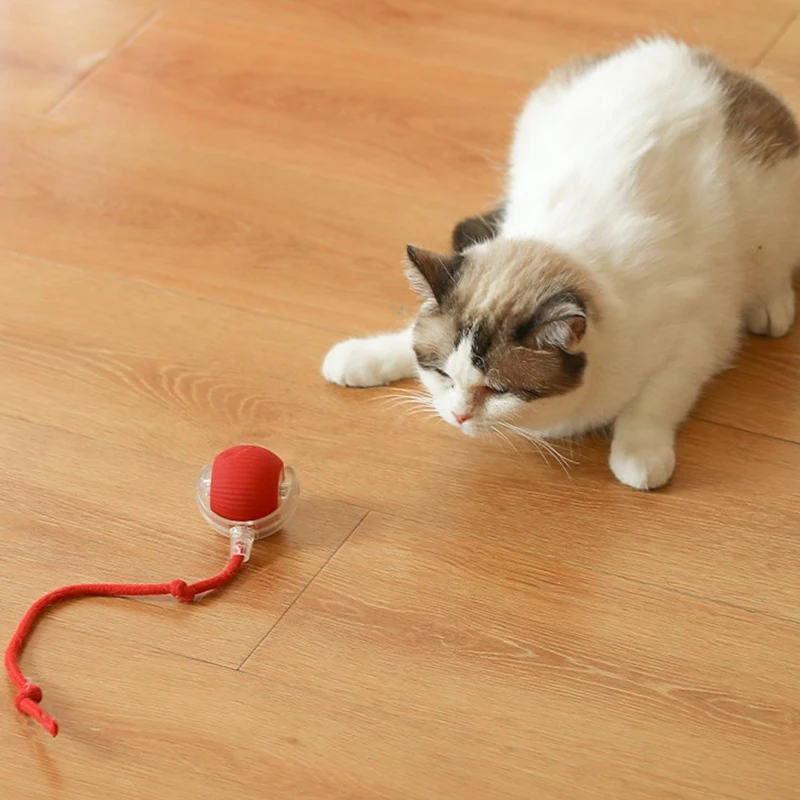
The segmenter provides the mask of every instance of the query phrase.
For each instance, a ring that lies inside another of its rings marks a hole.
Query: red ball
[[[277,510],[280,502],[280,486],[284,479],[284,464],[278,456],[263,447],[252,445],[240,445],[228,449],[217,455],[212,466],[210,489],[210,508],[216,514],[228,520],[242,522],[259,519]]]

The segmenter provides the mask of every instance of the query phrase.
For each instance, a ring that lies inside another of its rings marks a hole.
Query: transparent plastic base
[[[300,491],[299,480],[295,471],[289,466],[284,466],[284,479],[279,488],[280,505],[274,512],[257,520],[245,521],[232,521],[215,514],[210,507],[210,493],[212,465],[206,465],[199,474],[196,485],[196,501],[201,514],[214,530],[230,539],[230,555],[244,555],[245,561],[249,560],[253,542],[258,539],[265,538],[278,532],[289,520],[296,510]]]

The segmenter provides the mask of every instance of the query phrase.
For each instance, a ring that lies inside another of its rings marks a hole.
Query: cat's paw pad
[[[669,435],[646,433],[635,435],[628,434],[613,437],[609,464],[612,471],[621,483],[639,490],[646,490],[658,488],[666,484],[672,476],[675,465],[675,455],[673,437]]]
[[[778,338],[785,336],[790,330],[794,322],[795,316],[795,295],[792,286],[776,293],[766,302],[749,309],[746,320],[748,330],[753,334]]]
[[[323,377],[329,382],[348,387],[371,387],[385,385],[390,379],[386,372],[384,359],[372,340],[364,339],[351,339],[339,343],[330,350],[324,360],[322,367]]]

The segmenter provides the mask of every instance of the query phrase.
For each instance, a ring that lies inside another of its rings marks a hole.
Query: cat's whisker
[[[546,465],[549,467],[550,463],[545,451],[541,448],[539,440],[535,437],[532,437],[527,431],[507,423],[499,423],[510,430],[521,438],[522,438],[534,447],[542,458]]]
[[[413,412],[420,411],[426,411],[430,413],[434,413],[434,409],[429,406],[422,403],[409,403],[404,409],[403,413],[407,414]]]
[[[543,440],[539,440],[539,444],[550,453],[561,467],[567,477],[571,477],[570,468],[575,462],[571,461],[559,451],[549,443]]]
[[[547,454],[550,454],[556,461],[568,477],[570,477],[569,467],[577,465],[577,462],[561,453],[552,443],[538,436],[531,431],[509,423],[501,422],[499,424],[532,444],[542,456],[543,460],[549,465]]]
[[[533,439],[527,440],[531,443],[540,454],[548,467],[550,467],[550,462],[547,456],[546,452],[541,446],[541,442],[537,440]]]
[[[568,465],[576,463],[570,461],[551,444],[543,440],[539,439],[539,444],[552,454],[561,467],[567,477],[570,478],[571,476]]]
[[[377,401],[389,399],[408,398],[429,398],[429,394],[427,392],[412,390],[402,390],[394,389],[387,395],[380,395],[369,399],[372,401]]]
[[[392,408],[414,405],[428,405],[422,398],[388,398],[384,404]]]
[[[388,407],[392,409],[402,409],[401,419],[404,421],[412,417],[421,416],[425,418],[439,418],[432,398],[427,392],[408,389],[394,389],[390,395],[372,399],[380,399]]]
[[[391,390],[394,394],[403,395],[420,396],[427,397],[429,396],[427,392],[419,389],[401,388],[395,388]]]
[[[490,424],[488,427],[506,444],[508,444],[514,452],[518,452],[518,449],[512,439],[498,426],[494,424]]]
[[[421,416],[419,415],[430,417],[438,416],[435,411],[431,409],[423,407],[416,407],[404,411],[401,417],[403,419],[407,419],[413,416]]]
[[[375,398],[372,399],[380,399],[387,406],[391,408],[400,408],[404,406],[421,406],[427,408],[433,408],[433,401],[427,393],[419,391],[405,390],[397,390],[387,397]]]

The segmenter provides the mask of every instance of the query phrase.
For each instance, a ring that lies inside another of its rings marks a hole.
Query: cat
[[[675,468],[675,435],[710,378],[732,364],[743,330],[778,338],[789,331],[796,315],[792,276],[800,261],[800,134],[793,114],[769,89],[748,75],[728,67],[714,55],[670,38],[640,40],[610,55],[594,57],[558,70],[530,95],[516,125],[505,194],[498,208],[460,223],[453,232],[453,254],[438,254],[410,245],[407,249],[406,272],[422,303],[414,324],[401,332],[341,342],[324,359],[323,374],[328,381],[347,386],[376,386],[417,375],[430,394],[430,403],[446,421],[470,436],[508,428],[542,438],[572,436],[612,424],[609,465],[619,482],[643,491],[667,484]]]

